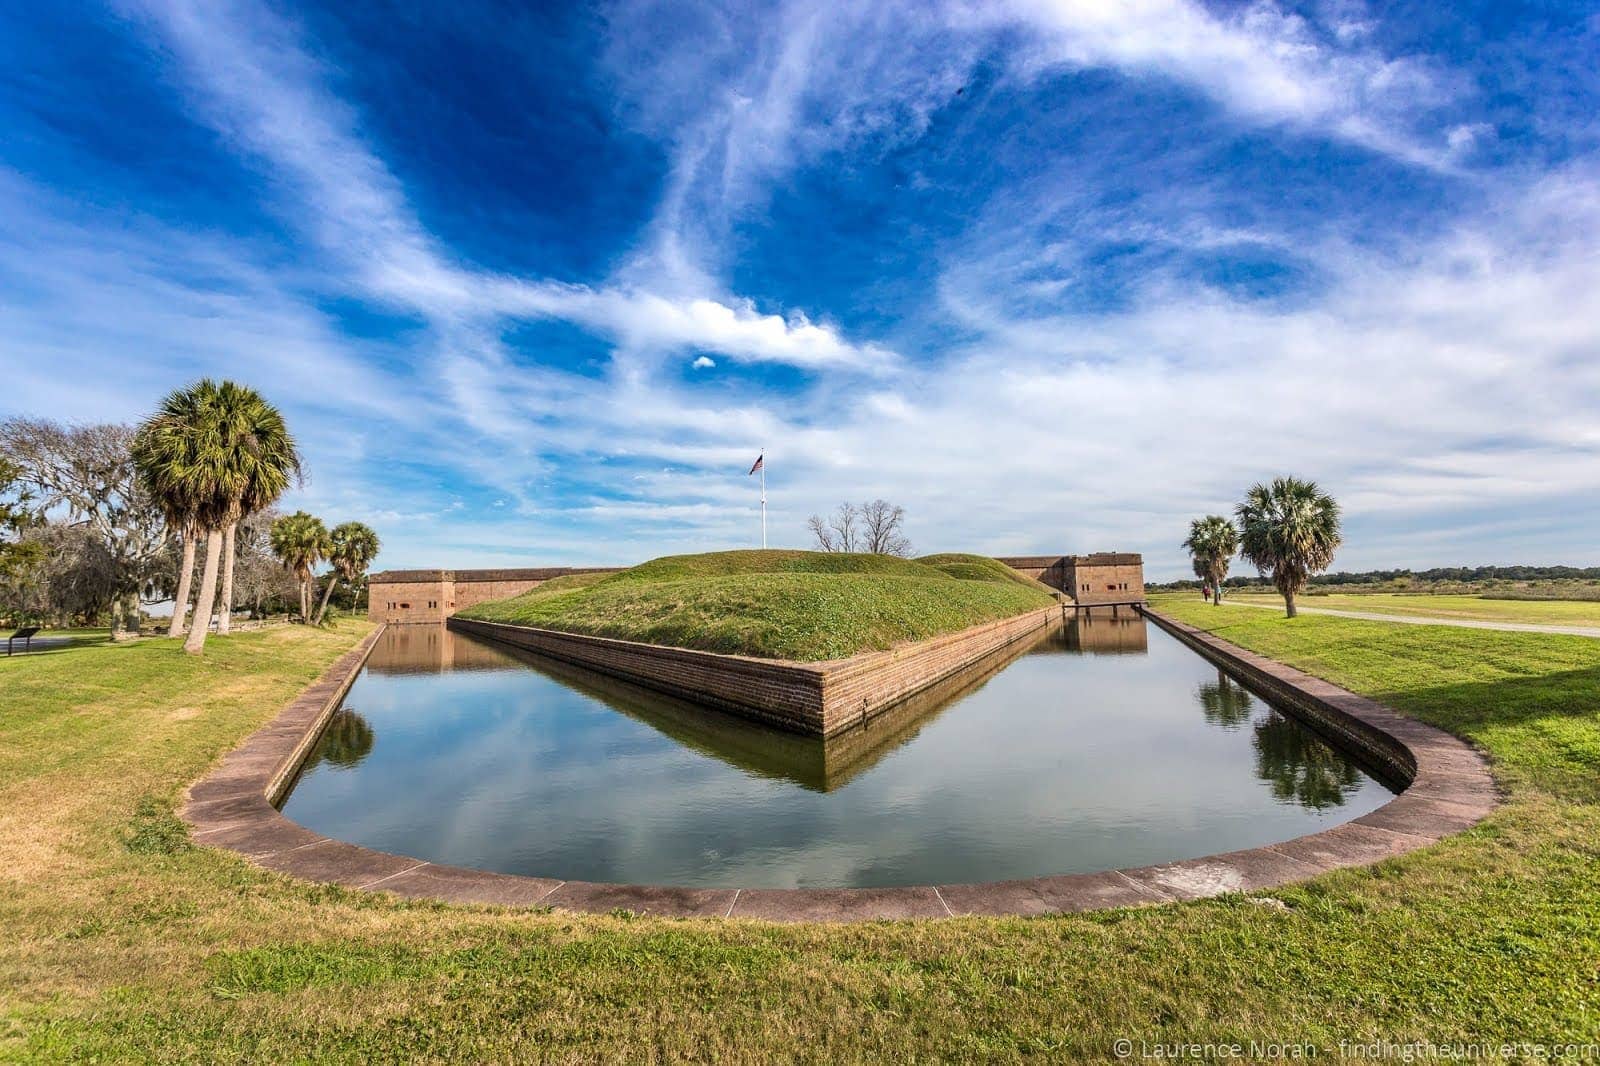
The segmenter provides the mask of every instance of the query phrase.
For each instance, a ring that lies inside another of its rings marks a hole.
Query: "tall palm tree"
[[[157,499],[171,500],[205,536],[207,550],[194,615],[184,647],[188,653],[202,653],[215,602],[225,530],[235,524],[250,502],[267,495],[275,499],[299,472],[299,456],[280,412],[253,390],[231,382],[205,379],[171,393],[140,431],[136,459]]]
[[[177,442],[172,435],[164,434],[163,413],[158,413],[142,425],[133,438],[131,453],[137,476],[144,488],[156,502],[169,526],[181,531],[182,549],[173,609],[167,636],[174,639],[183,633],[191,595],[197,544],[200,534],[198,519],[199,501],[192,493],[192,486],[188,480],[172,476],[171,463],[179,457],[170,448]]]
[[[1303,590],[1312,575],[1329,567],[1341,542],[1339,505],[1313,482],[1290,477],[1280,477],[1267,484],[1256,484],[1235,511],[1241,532],[1240,555],[1264,573],[1270,573],[1275,586],[1285,598],[1287,617],[1296,617],[1295,597]]]
[[[230,435],[242,445],[237,464],[237,498],[224,534],[221,610],[219,616],[219,633],[226,634],[230,629],[234,590],[237,527],[240,520],[270,507],[302,474],[302,465],[296,444],[278,410],[253,390],[225,381],[218,388]]]
[[[314,566],[328,555],[331,547],[329,534],[322,520],[303,511],[298,511],[274,521],[270,533],[270,542],[273,552],[288,570],[295,574],[300,586],[300,616],[302,622],[310,622],[310,585]]]
[[[334,528],[330,535],[328,558],[334,569],[328,576],[327,583],[315,620],[317,625],[321,625],[335,584],[340,577],[350,586],[364,572],[378,553],[381,545],[378,536],[371,528],[360,522],[345,522]]]
[[[1213,605],[1220,601],[1223,582],[1226,578],[1230,560],[1238,549],[1238,529],[1225,516],[1211,515],[1192,520],[1189,536],[1183,545],[1191,554],[1194,573],[1213,589]]]

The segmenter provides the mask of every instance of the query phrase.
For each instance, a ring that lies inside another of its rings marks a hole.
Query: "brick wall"
[[[551,568],[467,570],[419,570],[382,572],[371,575],[369,589],[369,620],[394,624],[438,624],[448,619],[458,610],[483,602],[514,597],[556,577],[580,573],[612,573],[622,568]]]
[[[1096,555],[1066,557],[1066,589],[1079,606],[1143,602],[1145,598],[1141,556],[1134,554],[1105,553]]]
[[[1141,556],[1135,553],[1099,553],[1088,555],[1002,557],[997,560],[1026,576],[1067,593],[1081,606],[1144,602],[1145,598]]]
[[[518,646],[718,708],[808,734],[826,736],[860,722],[1060,619],[1060,609],[1051,607],[890,650],[819,663],[796,663],[683,649],[456,618],[449,620],[451,628]]]

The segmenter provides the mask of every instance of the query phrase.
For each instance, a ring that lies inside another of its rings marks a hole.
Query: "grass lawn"
[[[1114,1041],[1343,1040],[1600,1040],[1600,642],[1582,638],[1387,625],[1308,615],[1291,623],[1262,611],[1194,604],[1174,610],[1237,641],[1315,671],[1474,739],[1492,752],[1511,802],[1475,830],[1409,856],[1270,893],[1283,908],[1237,898],[1071,917],[814,926],[514,912],[417,904],[295,882],[191,845],[171,813],[177,793],[366,631],[353,621],[330,631],[291,627],[212,640],[203,661],[183,657],[171,640],[95,646],[0,666],[0,1059],[218,1061],[460,1059],[812,1061],[1106,1059]]]
[[[1555,625],[1577,625],[1600,626],[1600,601],[1495,599],[1463,594],[1332,593],[1299,597],[1299,606],[1314,609],[1320,608],[1418,616]],[[1283,600],[1274,590],[1260,591],[1227,590],[1224,595],[1252,603],[1269,602],[1281,607]],[[1152,603],[1199,600],[1199,593],[1161,593],[1151,595]]]
[[[1052,591],[991,559],[966,555],[940,555],[914,561],[874,555],[772,550],[664,557],[613,575],[575,575],[548,582],[521,596],[464,609],[460,616],[660,644],[799,661],[834,659],[938,635],[1052,605]]]

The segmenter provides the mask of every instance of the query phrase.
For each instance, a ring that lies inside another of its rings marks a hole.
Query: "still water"
[[[566,665],[436,627],[390,627],[284,803],[285,815],[328,836],[435,862],[571,880],[744,887],[879,886],[995,880],[1141,865],[1282,841],[1360,816],[1387,802],[1393,793],[1351,757],[1261,700],[1140,617],[1094,618],[1061,625],[843,736],[823,741],[780,732]]]

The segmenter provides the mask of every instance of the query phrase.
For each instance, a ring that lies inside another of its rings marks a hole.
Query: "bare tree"
[[[243,518],[238,526],[236,537],[236,602],[249,606],[252,618],[260,619],[266,613],[286,612],[298,596],[299,586],[293,574],[285,570],[270,549],[270,527],[281,515],[274,507]]]
[[[900,556],[910,555],[911,544],[900,530],[905,518],[904,509],[880,498],[857,506],[847,502],[841,503],[831,516],[811,515],[806,524],[819,550],[826,552],[864,552]]]
[[[859,520],[862,527],[862,550],[875,554],[890,555],[904,557],[911,553],[911,544],[901,531],[905,516],[904,508],[880,498],[863,504],[859,510]]]
[[[808,520],[807,525],[817,542],[819,550],[827,552],[856,552],[861,550],[860,539],[860,518],[857,507],[845,501],[826,519],[819,515],[813,515]]]
[[[836,552],[841,550],[838,546],[838,542],[829,524],[821,515],[813,514],[807,521],[807,527],[816,542],[818,550],[825,552]]]
[[[819,549],[828,552],[856,552],[860,550],[859,535],[859,515],[854,505],[847,502],[840,504],[834,513],[825,519],[819,515],[810,516],[807,525],[817,542]]]
[[[83,587],[100,589],[112,617],[113,638],[138,627],[140,594],[159,588],[169,578],[171,531],[159,508],[137,481],[131,458],[132,427],[111,424],[67,426],[51,421],[18,418],[0,423],[0,449],[18,469],[17,481],[34,493],[36,513],[43,518],[55,518],[82,529],[93,541],[92,547],[74,543],[72,554],[79,564],[65,568],[79,579],[95,578]]]

